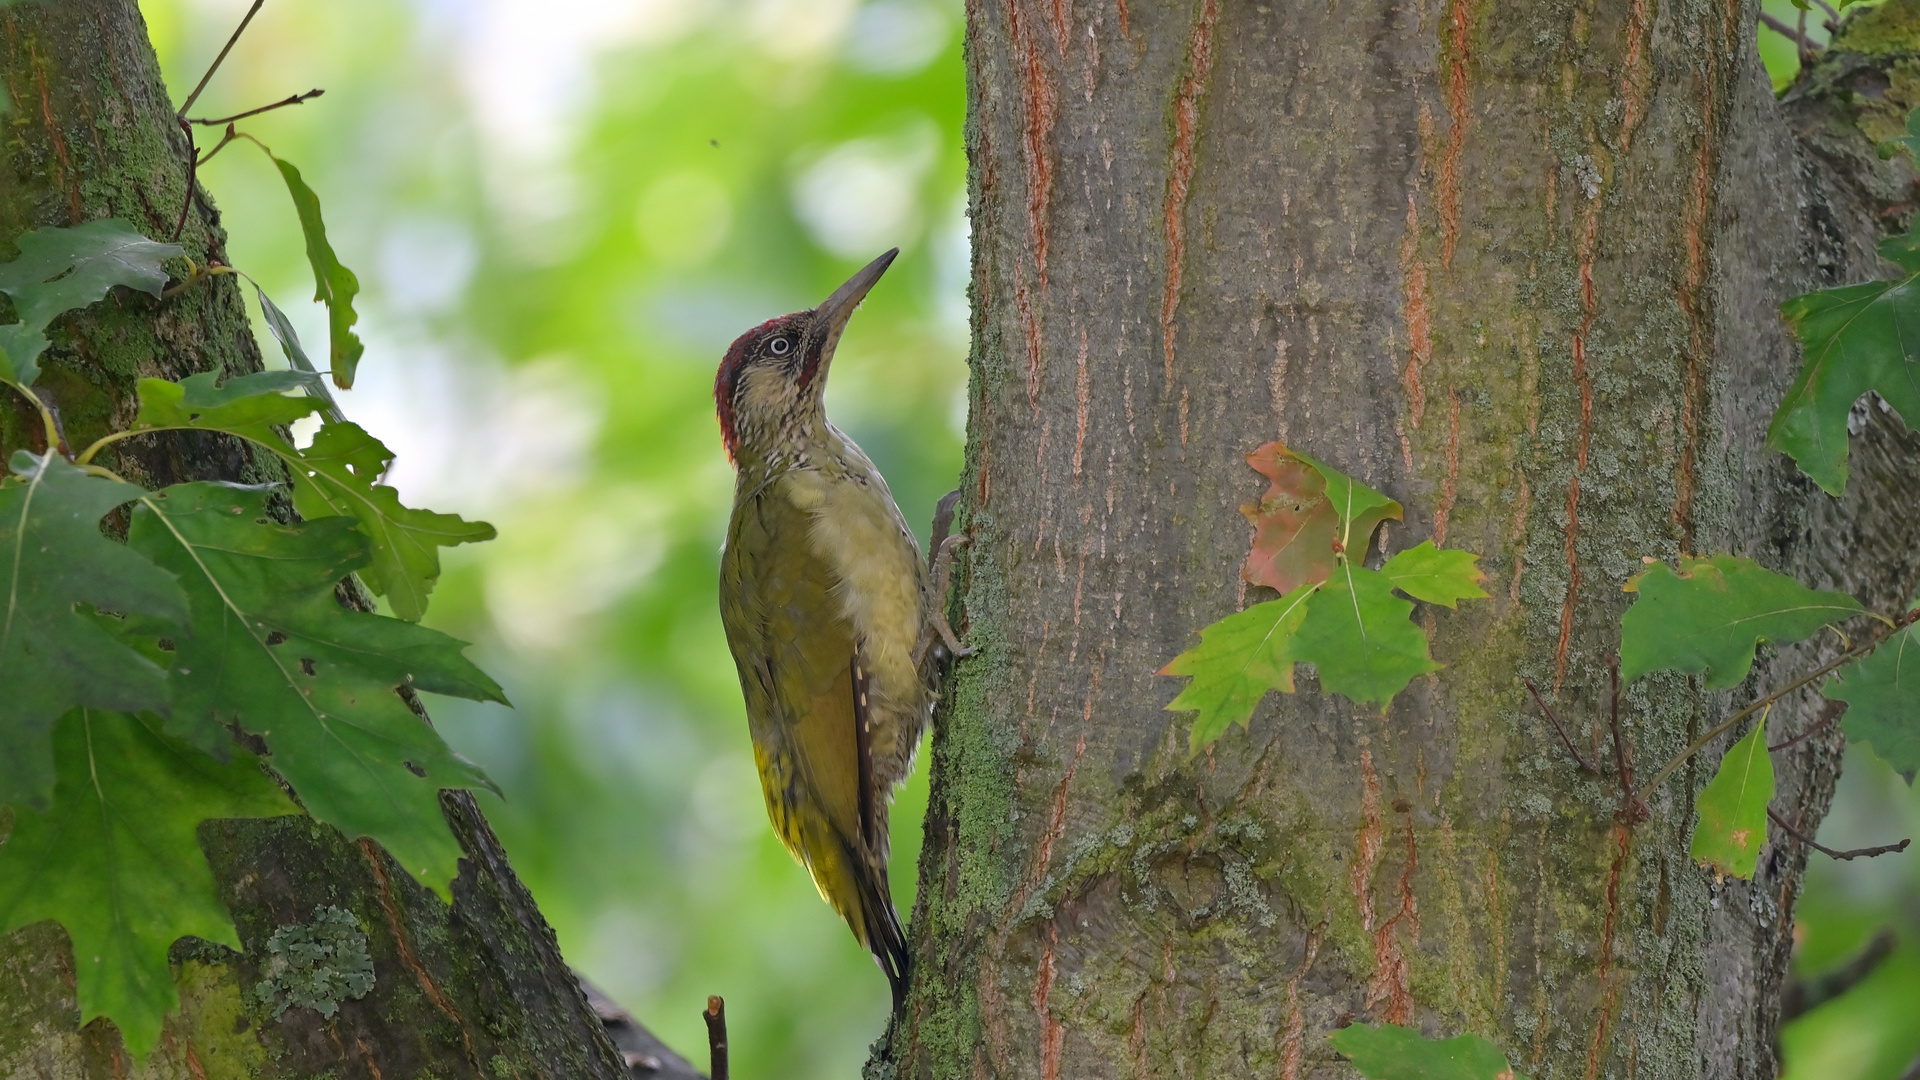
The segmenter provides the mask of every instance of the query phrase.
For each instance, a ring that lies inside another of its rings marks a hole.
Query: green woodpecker
[[[909,952],[888,888],[888,812],[894,790],[907,776],[932,707],[938,646],[965,655],[935,608],[935,585],[884,479],[858,447],[827,420],[822,400],[830,364],[849,317],[897,255],[897,248],[871,262],[814,309],[772,319],[735,340],[721,363],[714,388],[720,427],[737,475],[735,497],[721,564],[720,612],[741,681],[754,754],[771,822],[780,838],[886,973],[898,1008],[906,986]],[[958,542],[934,539],[939,555]]]

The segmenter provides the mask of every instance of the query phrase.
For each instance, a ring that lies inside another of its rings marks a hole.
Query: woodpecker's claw
[[[945,615],[944,608],[950,585],[952,561],[955,549],[971,542],[965,535],[941,536],[934,551],[932,560],[933,578],[931,593],[934,603],[929,619],[913,652],[914,664],[918,667],[932,645],[936,633],[944,651],[952,658],[964,658],[973,655],[975,650],[961,643]]]

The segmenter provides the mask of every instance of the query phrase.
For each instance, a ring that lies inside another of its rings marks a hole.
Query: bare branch
[[[248,11],[192,92],[177,112],[176,117],[184,122],[187,113],[192,107],[266,0],[254,0]]]
[[[1792,747],[1828,729],[1844,715],[1844,709],[1839,702],[1830,701],[1823,707],[1821,717],[1805,731],[1781,742],[1768,747],[1769,752],[1775,752]]]
[[[321,88],[316,88],[307,92],[290,96],[282,100],[226,117],[211,119],[192,118],[187,122],[204,126],[217,126],[228,124],[284,107],[301,105],[324,94],[325,90]]]
[[[1769,807],[1767,813],[1770,820],[1781,829],[1811,848],[1837,860],[1848,861],[1858,858],[1870,858],[1885,854],[1902,852],[1910,845],[1911,839],[1904,839],[1894,844],[1840,851],[1822,845],[1789,824]]]
[[[1596,775],[1601,775],[1601,770],[1586,759],[1572,742],[1555,713],[1547,704],[1531,679],[1523,680],[1539,707],[1546,716],[1581,770]]]
[[[728,1048],[723,999],[716,994],[708,997],[708,1008],[702,1013],[708,1030],[710,1053],[710,1080],[728,1080]]]

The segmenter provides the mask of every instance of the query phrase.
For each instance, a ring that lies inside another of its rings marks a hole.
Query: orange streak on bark
[[[1055,949],[1057,944],[1057,927],[1050,923],[1048,929],[1048,938],[1042,952],[1033,999],[1033,1004],[1041,1026],[1041,1080],[1059,1080],[1061,1053],[1064,1041],[1064,1026],[1048,1009],[1048,1001],[1056,973]]]
[[[1304,1046],[1305,1017],[1300,1005],[1299,996],[1300,986],[1316,957],[1320,942],[1321,929],[1317,928],[1308,934],[1302,962],[1287,984],[1285,1012],[1286,1020],[1283,1029],[1280,1049],[1281,1067],[1281,1080],[1300,1080]]]
[[[1130,13],[1126,0],[1116,0],[1120,30],[1123,38],[1130,38]]]
[[[1406,230],[1400,253],[1400,264],[1403,271],[1403,312],[1409,336],[1409,354],[1402,378],[1408,396],[1411,425],[1417,431],[1424,411],[1425,395],[1421,382],[1421,372],[1431,359],[1431,318],[1428,269],[1417,257],[1419,219],[1414,195],[1409,191]]]
[[[1034,260],[1036,278],[1041,294],[1047,291],[1049,242],[1047,212],[1053,181],[1053,164],[1049,144],[1057,113],[1057,98],[1022,0],[1004,0],[1010,43],[1020,74],[1019,84],[1022,112],[1021,156],[1026,186],[1025,207]],[[1027,384],[1029,399],[1036,411],[1042,356],[1039,322],[1027,284],[1017,265],[1014,272],[1014,300],[1025,341],[1028,361]]]
[[[1077,426],[1074,454],[1072,460],[1072,475],[1077,482],[1082,473],[1084,442],[1088,425],[1089,413],[1090,381],[1088,369],[1088,340],[1085,327],[1081,326],[1075,391]]]
[[[1361,755],[1362,792],[1361,803],[1361,830],[1357,838],[1355,859],[1350,874],[1350,886],[1355,897],[1363,931],[1371,933],[1375,925],[1375,916],[1370,887],[1370,879],[1378,861],[1383,840],[1383,828],[1379,803],[1379,785],[1370,750],[1362,749]]]
[[[1049,143],[1057,115],[1057,96],[1020,0],[1005,0],[1011,45],[1020,68],[1020,87],[1023,116],[1022,137],[1022,155],[1026,184],[1026,206],[1029,231],[1032,236],[1037,277],[1042,293],[1047,289],[1048,230],[1046,214],[1053,182],[1053,166]]]
[[[1368,990],[1366,1004],[1371,1009],[1386,1008],[1378,1014],[1385,1022],[1405,1026],[1413,1020],[1415,1010],[1411,990],[1410,964],[1401,937],[1400,928],[1404,925],[1411,945],[1417,948],[1419,932],[1417,904],[1412,882],[1417,868],[1417,853],[1412,817],[1409,811],[1405,823],[1406,859],[1397,883],[1400,909],[1374,931],[1375,971]]]
[[[1525,549],[1521,542],[1524,537],[1531,499],[1530,483],[1523,469],[1519,476],[1519,488],[1515,501],[1515,513],[1510,538],[1514,553],[1514,569],[1509,591],[1510,597],[1515,603],[1519,601],[1519,587],[1525,560]]]
[[[1579,487],[1579,478],[1577,474],[1570,480],[1566,509],[1568,519],[1566,529],[1566,558],[1569,570],[1568,584],[1561,614],[1560,631],[1555,656],[1556,671],[1554,687],[1557,692],[1563,683],[1570,657],[1570,642],[1574,617],[1574,609],[1582,576],[1577,557]]]
[[[1449,435],[1446,455],[1447,471],[1443,482],[1441,496],[1434,515],[1433,534],[1435,545],[1444,544],[1448,530],[1451,511],[1455,503],[1460,462],[1459,451],[1461,408],[1457,393],[1449,386]]]
[[[1644,115],[1646,90],[1648,77],[1645,45],[1649,23],[1649,14],[1645,0],[1634,0],[1630,9],[1627,31],[1627,51],[1622,71],[1620,94],[1623,104],[1619,141],[1623,155],[1629,151],[1634,134]]]
[[[385,914],[402,964],[415,978],[434,1006],[454,1023],[461,1036],[467,1058],[477,1074],[481,1068],[471,1033],[462,1015],[420,962],[411,946],[410,939],[392,893],[391,883],[382,860],[382,850],[369,838],[362,837],[357,843],[377,882],[379,902]]]
[[[1016,310],[1020,321],[1027,354],[1026,386],[1030,405],[1038,416],[1037,400],[1040,387],[1042,356],[1040,329],[1029,291],[1021,272],[1016,268],[1014,275],[1014,297]]]
[[[1450,268],[1458,236],[1459,195],[1458,190],[1459,159],[1467,136],[1471,114],[1467,69],[1470,60],[1471,0],[1452,0],[1450,7],[1449,67],[1446,96],[1451,125],[1438,179],[1439,210],[1442,228],[1442,266]]]
[[[1615,845],[1615,857],[1611,865],[1606,892],[1606,906],[1599,960],[1598,979],[1601,985],[1600,1015],[1588,1050],[1585,1080],[1594,1080],[1598,1077],[1618,1001],[1618,980],[1611,978],[1614,938],[1619,906],[1619,885],[1630,848],[1631,832],[1624,824],[1616,823],[1610,832]]]
[[[1210,75],[1214,29],[1218,14],[1218,0],[1203,0],[1187,46],[1187,72],[1179,84],[1174,107],[1175,137],[1171,150],[1169,176],[1164,212],[1167,267],[1161,319],[1166,381],[1170,386],[1173,380],[1174,346],[1177,328],[1175,318],[1179,303],[1185,256],[1184,211],[1196,165],[1195,156],[1199,124],[1199,105]]]

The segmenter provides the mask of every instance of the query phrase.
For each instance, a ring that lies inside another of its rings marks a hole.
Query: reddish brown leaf
[[[1247,456],[1248,464],[1272,482],[1259,503],[1242,505],[1241,511],[1255,527],[1254,542],[1241,571],[1244,581],[1269,587],[1285,595],[1301,585],[1323,583],[1335,568],[1340,526],[1339,516],[1325,494],[1326,483],[1319,471],[1293,454],[1277,440],[1261,446]]]

